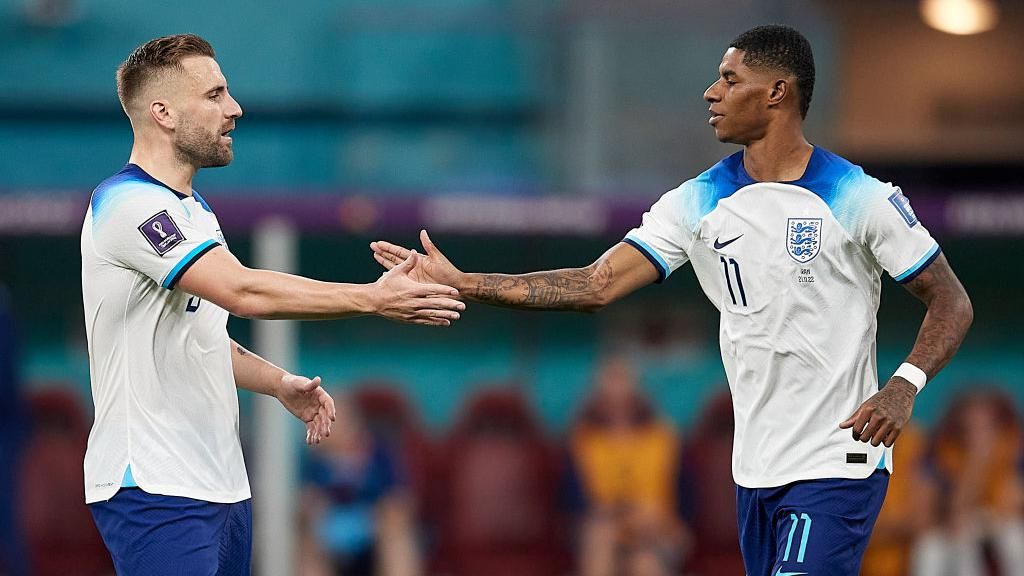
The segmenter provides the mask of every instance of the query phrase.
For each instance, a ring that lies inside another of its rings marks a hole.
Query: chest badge
[[[803,264],[808,262],[819,254],[822,218],[806,218],[802,219],[790,218],[787,224],[787,247],[789,255],[797,262]]]

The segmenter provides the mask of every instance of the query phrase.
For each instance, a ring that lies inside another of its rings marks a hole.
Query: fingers
[[[429,237],[428,233],[425,229],[421,229],[420,234],[420,240],[426,254],[430,256],[433,256],[439,253],[439,251],[433,243]]]
[[[408,257],[410,250],[401,246],[384,241],[371,242],[370,248],[376,253],[393,256],[396,260],[403,260]]]
[[[452,310],[443,310],[431,307],[425,308],[416,311],[414,318],[441,319],[446,319],[452,322],[459,320],[461,316],[459,312]]]
[[[396,259],[392,260],[393,257],[391,255],[374,252],[373,255],[374,259],[386,270],[390,270],[396,266],[400,261]]]
[[[860,440],[865,427],[868,423],[870,419],[871,409],[864,404],[849,418],[839,425],[841,429],[852,428],[852,435],[855,440]]]
[[[894,427],[884,439],[884,445],[887,447],[892,447],[900,434],[901,430]]]
[[[409,253],[408,257],[396,266],[395,269],[398,273],[406,274],[414,268],[418,259],[418,253],[414,250]]]
[[[323,402],[326,408],[326,412],[330,422],[336,422],[336,410],[335,403],[332,396],[324,390],[325,399]]]
[[[451,321],[445,318],[418,318],[409,321],[409,323],[420,325],[431,326],[442,326],[446,327],[451,325]]]
[[[864,442],[869,442],[874,446],[878,446],[883,438],[888,432],[888,424],[883,418],[874,413],[870,419],[867,426],[861,434],[859,439]]]
[[[852,435],[855,440],[871,444],[876,447],[882,444],[890,448],[901,432],[901,426],[892,418],[886,415],[884,410],[880,414],[875,407],[865,404],[860,407],[850,418],[840,424],[841,429],[852,428]]]
[[[422,284],[410,290],[412,296],[420,298],[428,298],[436,296],[446,296],[457,297],[459,294],[458,290],[449,286],[438,284]],[[456,300],[444,299],[448,302],[462,304]],[[461,307],[452,307],[450,308],[460,310],[464,309],[464,305]]]

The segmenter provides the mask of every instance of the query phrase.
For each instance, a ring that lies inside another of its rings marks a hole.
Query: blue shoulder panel
[[[846,200],[845,196],[855,190],[854,184],[863,178],[867,178],[862,169],[839,156],[820,147],[815,147],[803,176],[798,180],[785,183],[801,187],[810,191],[821,198],[833,211],[838,203]]]
[[[150,175],[137,165],[133,164],[126,164],[118,173],[100,183],[93,192],[90,202],[93,214],[94,223],[99,220],[119,196],[124,192],[131,189],[139,189],[131,185],[144,184],[151,188],[159,188],[174,194],[178,199],[187,198],[187,196],[178,192]],[[205,209],[209,210],[208,204],[196,195],[199,202]]]
[[[212,214],[213,212],[209,205],[205,200],[197,191],[193,190],[193,197],[203,208],[203,209]]]
[[[689,188],[688,193],[684,195],[684,201],[689,204],[682,212],[689,220],[688,224],[692,229],[696,227],[698,221],[716,208],[720,200],[730,196],[740,189],[755,182],[746,172],[743,168],[743,152],[739,151],[725,158],[684,185]]]
[[[873,179],[866,175],[860,167],[820,147],[815,147],[804,173],[800,179],[781,183],[801,187],[820,197],[830,208],[838,220],[843,221],[842,212],[851,217],[853,195],[860,187]],[[684,205],[682,212],[688,219],[687,224],[694,229],[699,220],[715,209],[721,200],[729,197],[741,188],[757,183],[746,171],[743,165],[743,152],[739,151],[725,158],[708,170],[683,185],[687,188],[683,196]]]

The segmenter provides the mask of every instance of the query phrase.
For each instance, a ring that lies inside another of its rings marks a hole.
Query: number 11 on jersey
[[[730,264],[734,272],[735,279],[742,306],[747,307],[747,301],[741,278],[739,266],[738,262],[732,258],[727,259],[722,255],[720,259],[722,263],[727,287],[733,304],[737,304],[736,292],[733,287],[733,274],[730,273]]]

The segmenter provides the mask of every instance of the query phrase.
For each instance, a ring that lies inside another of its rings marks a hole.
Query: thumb
[[[436,255],[439,251],[429,237],[428,233],[425,229],[421,229],[420,233],[420,237],[421,243],[424,249],[426,254],[432,256]]]
[[[839,424],[839,429],[846,429],[850,428],[854,426],[859,409],[846,420]]]
[[[321,378],[318,376],[312,379],[308,380],[299,385],[300,391],[304,392],[308,392],[314,390],[321,385]]]
[[[412,250],[409,255],[404,261],[394,268],[394,270],[398,270],[400,274],[401,273],[407,273],[412,270],[415,266],[418,257],[418,253],[414,250]]]

